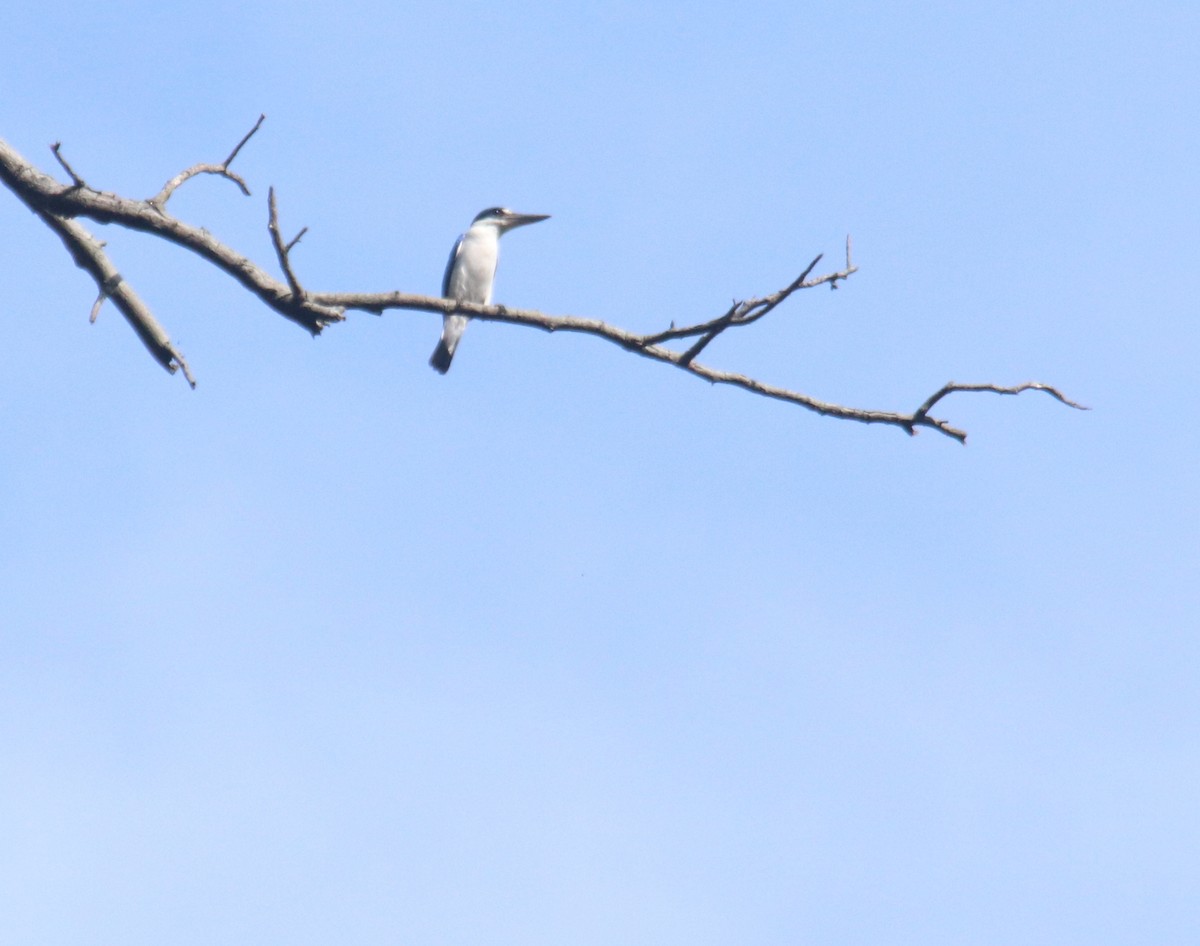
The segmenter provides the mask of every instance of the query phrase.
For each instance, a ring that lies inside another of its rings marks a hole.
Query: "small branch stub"
[[[51,145],[52,153],[60,165],[67,173],[71,177],[74,188],[87,188],[87,184],[74,170],[61,153],[61,142],[56,142]]]
[[[113,276],[106,278],[99,288],[99,293],[93,305],[89,315],[89,324],[94,324],[99,316],[100,310],[104,302],[123,280],[119,273]]]

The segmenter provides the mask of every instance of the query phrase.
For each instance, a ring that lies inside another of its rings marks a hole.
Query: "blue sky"
[[[1193,4],[716,4],[240,4],[219,2],[183,9],[122,1],[0,11],[0,135],[49,172],[54,140],[93,186],[146,197],[187,164],[222,158],[262,111],[269,118],[236,162],[254,197],[214,178],[188,183],[171,208],[267,265],[266,188],[276,186],[285,231],[310,227],[294,261],[311,289],[437,292],[448,246],[479,209],[501,203],[554,219],[506,238],[496,300],[651,331],[784,286],[820,251],[836,266],[847,232],[862,270],[837,292],[813,291],[704,353],[708,362],[856,407],[910,410],[945,381],[1050,381],[1094,409],[1077,414],[1044,397],[958,396],[941,413],[970,432],[969,444],[838,422],[689,378],[594,340],[474,324],[445,379],[425,365],[439,326],[428,313],[356,314],[315,341],[179,250],[92,225],[193,365],[198,389],[160,371],[113,309],[87,325],[94,288],[50,233],[7,192],[0,194],[0,263],[6,325],[0,368],[0,943],[419,943],[457,944],[1190,943],[1200,922],[1200,642],[1200,438],[1191,417],[1197,385],[1197,13]]]

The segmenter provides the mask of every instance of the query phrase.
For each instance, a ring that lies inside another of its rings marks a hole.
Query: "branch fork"
[[[306,299],[305,294],[291,266],[290,259],[290,252],[307,231],[307,227],[302,228],[294,238],[285,244],[282,238],[279,225],[275,190],[271,186],[268,199],[269,211],[268,230],[280,265],[285,275],[294,301],[302,302]]]
[[[266,115],[261,113],[256,123],[237,144],[221,164],[200,163],[186,169],[170,179],[156,195],[148,201],[149,205],[165,215],[167,201],[181,185],[192,178],[201,174],[213,174],[229,180],[236,184],[245,197],[252,195],[243,177],[230,170],[230,165],[244,146],[259,129],[265,120]]]

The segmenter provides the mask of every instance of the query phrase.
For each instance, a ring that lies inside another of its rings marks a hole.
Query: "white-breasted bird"
[[[548,219],[549,215],[519,214],[507,208],[492,207],[478,214],[467,231],[458,238],[450,254],[443,281],[442,297],[486,305],[491,303],[494,278],[498,260],[500,236],[511,229]],[[443,375],[449,370],[456,348],[469,320],[467,316],[459,314],[445,315],[441,338],[430,359],[431,366]]]

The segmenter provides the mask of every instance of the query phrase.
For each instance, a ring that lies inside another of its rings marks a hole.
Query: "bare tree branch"
[[[1067,406],[1086,412],[1089,408],[1068,398],[1052,386],[1038,382],[1028,382],[1018,385],[1006,387],[986,383],[976,384],[962,384],[950,381],[923,402],[911,416],[910,434],[915,434],[915,426],[930,426],[965,443],[966,433],[948,426],[944,421],[939,421],[929,418],[928,413],[933,406],[949,394],[959,392],[987,392],[1005,395],[1017,395],[1028,390],[1043,391]]]
[[[178,187],[191,178],[203,173],[217,175],[233,181],[240,189],[245,196],[250,196],[250,190],[241,176],[229,170],[229,166],[243,147],[261,126],[265,119],[265,114],[260,114],[256,123],[251,129],[237,144],[226,159],[220,164],[200,163],[182,171],[166,183],[156,196],[147,202],[161,212],[165,212],[166,203]]]
[[[170,215],[148,200],[135,200],[85,187],[65,186],[34,168],[4,141],[0,140],[0,179],[32,210],[66,219],[85,217],[100,223],[114,224],[160,237],[190,250],[226,272],[272,309],[316,335],[327,325],[345,318],[342,312],[294,297],[290,287],[270,276],[252,261],[219,241],[204,229],[187,224]]]
[[[99,292],[90,314],[90,321],[94,322],[105,299],[110,298],[132,327],[156,361],[172,374],[179,368],[193,389],[196,382],[183,355],[175,348],[167,333],[132,287],[125,281],[105,253],[100,243],[77,222],[39,211],[39,216],[62,240],[78,266],[88,272],[96,282]]]
[[[1027,390],[1042,390],[1071,408],[1086,409],[1049,385],[1034,381],[1014,386],[947,383],[910,414],[856,408],[830,403],[740,374],[711,367],[694,361],[721,333],[758,322],[799,291],[826,284],[835,289],[859,269],[851,260],[851,242],[847,236],[845,267],[821,276],[811,275],[822,258],[819,254],[789,285],[767,296],[734,302],[721,316],[644,335],[585,317],[555,315],[497,305],[486,306],[408,293],[311,292],[302,287],[292,267],[289,254],[307,231],[306,227],[286,243],[280,231],[274,188],[268,191],[268,232],[286,282],[281,282],[206,231],[171,216],[165,206],[176,189],[196,175],[209,172],[233,180],[247,196],[249,187],[228,167],[263,123],[263,115],[220,165],[197,164],[172,178],[152,199],[134,200],[91,188],[66,162],[57,143],[52,152],[74,183],[65,186],[35,168],[0,139],[0,180],[61,238],[75,260],[95,280],[99,294],[90,314],[93,322],[105,298],[111,298],[161,366],[172,372],[179,367],[191,385],[196,384],[183,358],[152,314],[107,258],[101,246],[74,218],[84,218],[151,234],[190,250],[230,275],[267,306],[316,335],[327,325],[343,321],[348,309],[380,314],[388,309],[446,314],[457,313],[481,320],[525,326],[551,332],[574,332],[602,338],[630,352],[667,364],[715,384],[728,384],[761,396],[792,403],[824,416],[896,427],[912,434],[925,427],[965,443],[966,433],[929,414],[935,405],[950,394],[961,392],[1017,394]],[[686,351],[676,351],[663,343],[694,338]]]

